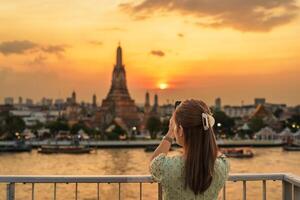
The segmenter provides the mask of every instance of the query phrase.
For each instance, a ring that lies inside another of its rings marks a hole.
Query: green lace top
[[[150,172],[154,180],[161,183],[163,191],[163,199],[166,200],[215,200],[218,198],[218,194],[224,185],[229,173],[229,163],[225,156],[223,155],[217,158],[215,164],[213,178],[212,182],[208,189],[204,193],[196,195],[193,192],[190,188],[184,189],[184,167],[185,163],[183,157],[180,155],[172,156],[168,156],[162,153],[152,160],[150,164]]]

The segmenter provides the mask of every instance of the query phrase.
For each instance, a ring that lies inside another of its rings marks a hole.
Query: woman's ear
[[[179,129],[179,136],[182,137],[183,137],[183,128],[180,124]]]

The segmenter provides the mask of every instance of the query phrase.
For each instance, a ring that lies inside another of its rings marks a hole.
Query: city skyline
[[[57,103],[59,104],[68,103],[74,94],[76,95],[75,98],[76,98],[75,102],[78,104],[84,103],[85,104],[93,105],[95,102],[99,108],[103,99],[99,99],[94,93],[89,100],[85,101],[78,98],[76,91],[72,91],[70,94],[64,97],[60,98],[53,98],[44,96],[39,99],[36,100],[29,97],[21,97],[23,96],[14,97],[8,96],[10,97],[4,97],[3,101],[1,102],[0,100],[0,105],[6,105],[5,101],[6,101],[10,102],[6,104],[17,105],[43,105],[43,102],[47,104],[48,105],[50,101],[53,105]],[[256,105],[258,101],[262,101],[265,102],[261,104],[265,104],[276,105],[294,106],[300,106],[299,104],[293,105],[286,104],[285,102],[276,102],[270,101],[270,100],[263,97],[255,97],[249,102],[244,102],[243,100],[238,104],[231,104],[226,102],[224,103],[221,97],[216,97],[212,103],[208,104],[210,106],[215,106],[219,103],[222,107],[227,106],[245,106]],[[176,101],[167,99],[166,101],[160,101],[160,97],[155,93],[149,93],[149,91],[147,91],[144,95],[144,101],[142,102],[136,102],[137,105],[142,107],[145,106],[146,100],[146,96],[148,93],[148,100],[151,106],[155,104],[155,96],[157,96],[158,104],[161,105],[175,104]]]
[[[187,5],[179,5],[173,2],[172,7],[150,0],[139,1],[133,5],[133,1],[116,1],[74,2],[70,4],[65,1],[33,1],[21,2],[4,0],[1,4],[0,22],[6,28],[0,30],[0,101],[3,102],[4,97],[12,96],[16,99],[20,96],[39,100],[43,97],[56,98],[65,98],[75,89],[78,99],[91,102],[93,93],[97,95],[98,104],[105,97],[110,85],[111,74],[115,59],[113,55],[119,40],[124,50],[124,58],[130,94],[137,103],[143,103],[146,91],[159,94],[161,103],[174,100],[192,98],[200,98],[212,105],[216,97],[221,97],[223,104],[240,105],[242,101],[246,104],[253,103],[254,97],[264,97],[270,102],[296,105],[300,103],[299,82],[300,48],[299,8],[299,1],[290,0],[276,4],[272,1],[252,2],[246,5],[235,3],[234,9],[229,2],[218,8],[207,5],[194,10]],[[234,18],[240,11],[245,15],[241,20]],[[197,6],[193,0],[189,0],[190,5]]]

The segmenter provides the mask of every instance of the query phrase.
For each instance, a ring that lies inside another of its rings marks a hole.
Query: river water
[[[133,175],[148,174],[148,163],[152,153],[145,153],[143,148],[137,148],[133,149],[100,149],[90,154],[77,155],[57,154],[50,155],[40,154],[35,150],[30,153],[8,153],[0,154],[0,174],[3,175],[113,175]],[[254,148],[255,157],[250,159],[236,159],[230,158],[231,169],[230,173],[263,173],[288,172],[300,175],[300,152],[288,152],[284,151],[280,148]],[[97,194],[97,184],[79,184],[78,200],[96,200]],[[53,199],[53,184],[35,184],[35,200],[48,200]],[[75,184],[57,184],[57,200],[62,200],[75,199]],[[100,184],[100,192],[101,200],[109,200],[118,199],[118,184]],[[230,200],[237,200],[242,199],[242,182],[227,182],[226,197]],[[121,195],[122,199],[139,199],[139,184],[122,184],[121,188],[122,190]],[[247,182],[247,198],[251,200],[254,199],[261,199],[262,193],[262,182]],[[267,181],[267,199],[281,199],[281,181]],[[31,199],[31,184],[17,184],[16,189],[16,200],[27,200]],[[157,199],[157,184],[143,184],[143,199]],[[4,184],[0,184],[0,200],[5,199],[6,187]],[[171,153],[178,153],[178,149]]]

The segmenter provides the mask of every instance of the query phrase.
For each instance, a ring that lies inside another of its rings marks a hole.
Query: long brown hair
[[[175,123],[177,127],[181,126],[183,129],[184,145],[184,149],[186,158],[185,163],[185,188],[189,187],[196,195],[204,192],[210,185],[212,181],[212,177],[214,172],[214,166],[216,158],[217,158],[218,150],[213,130],[211,127],[207,130],[204,130],[202,119],[202,113],[212,114],[211,113],[207,105],[202,101],[191,99],[193,100],[187,100],[183,102],[179,105],[175,111]]]

